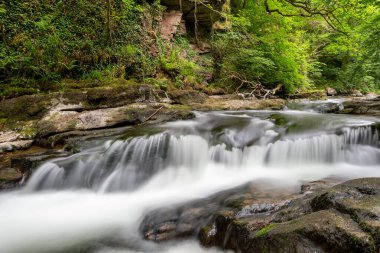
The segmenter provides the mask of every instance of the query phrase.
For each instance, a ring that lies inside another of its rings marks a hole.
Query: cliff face
[[[183,19],[186,23],[186,25],[190,28],[194,27],[195,19],[197,22],[197,26],[207,29],[211,28],[213,24],[221,18],[220,12],[223,8],[223,7],[227,0],[215,0],[205,1],[193,0],[162,0],[161,4],[166,7],[168,11],[176,10],[177,11],[181,11],[183,14]]]

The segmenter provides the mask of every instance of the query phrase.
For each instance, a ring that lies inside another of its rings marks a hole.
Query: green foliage
[[[293,6],[290,1],[268,0],[269,13],[263,1],[251,2],[235,0],[233,4],[232,16],[229,17],[233,25],[232,29],[214,36],[214,57],[221,83],[229,80],[231,87],[241,85],[241,80],[231,79],[231,73],[235,73],[251,83],[260,82],[269,88],[279,85],[283,85],[288,93],[332,86],[343,92],[347,92],[357,89],[367,92],[379,89],[379,59],[378,42],[380,38],[379,27],[380,22],[379,9],[375,1],[332,1],[314,0],[308,1],[305,9],[296,6],[302,6],[302,0]],[[317,14],[311,15],[305,10],[309,8],[324,15]]]
[[[195,51],[191,49],[189,42],[183,38],[176,38],[175,43],[169,47],[165,43],[161,43],[160,56],[160,68],[174,80],[175,86],[180,87],[189,86],[193,86],[201,82],[202,76],[202,72],[207,72],[206,68],[200,64],[200,59],[195,60],[195,58],[200,58]]]
[[[233,90],[240,86],[243,80],[247,83],[260,83],[269,88],[283,86],[287,94],[329,86],[343,92],[358,90],[365,92],[380,90],[380,15],[378,0],[314,0],[302,1],[262,0],[255,1],[231,0],[231,6],[225,4],[218,10],[223,12],[221,20],[213,25],[220,30],[211,32],[210,39],[200,35],[201,40],[209,40],[212,47],[212,56],[198,54],[189,43],[190,38],[175,37],[174,42],[163,41],[158,35],[159,18],[164,9],[157,1],[149,4],[131,0],[112,0],[110,8],[105,0],[68,0],[64,1],[14,0],[0,3],[0,95],[9,97],[68,88],[62,80],[81,80],[72,86],[111,84],[115,80],[128,80],[151,83],[164,89],[170,82],[179,87],[195,87],[211,76],[211,72],[216,83]],[[324,17],[318,14],[309,15],[308,7],[316,13],[325,13]],[[298,7],[306,2],[306,8]]]
[[[149,61],[144,38],[146,32],[141,25],[142,20],[147,13],[156,13],[162,10],[155,5],[138,5],[134,0],[114,0],[109,11],[104,0],[58,1],[53,4],[48,1],[28,0],[25,1],[8,1],[0,6],[0,58],[0,95],[6,95],[14,90],[31,90],[46,91],[59,88],[58,82],[63,78],[87,79],[92,78],[97,80],[114,75],[118,78],[124,78],[127,67],[136,64],[144,65],[144,61]],[[133,70],[128,74],[142,76],[142,70],[137,71]],[[108,21],[108,14],[112,17]]]
[[[251,5],[242,10],[232,18],[233,28],[225,33],[215,35],[215,48],[216,61],[222,60],[221,69],[222,79],[228,79],[233,73],[237,73],[249,81],[254,82],[260,82],[269,87],[275,87],[278,85],[283,85],[289,93],[294,92],[301,87],[306,87],[311,84],[308,74],[315,71],[316,67],[308,53],[309,46],[302,33],[296,30],[299,21],[295,19],[290,21],[279,17],[273,17],[266,14],[263,6]],[[235,85],[239,85],[239,80]]]

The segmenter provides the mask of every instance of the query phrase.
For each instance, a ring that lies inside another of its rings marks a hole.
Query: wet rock
[[[344,109],[339,112],[339,113],[344,114],[359,114],[376,115],[380,115],[380,97],[375,97],[377,98],[363,99],[352,99],[344,102],[343,105]]]
[[[316,105],[312,107],[311,106],[312,110],[313,110],[320,113],[338,113],[340,111],[341,107],[342,106],[338,103],[323,103]]]
[[[25,182],[31,174],[34,169],[42,162],[48,159],[70,155],[62,150],[47,150],[42,148],[34,147],[33,148],[26,150],[17,151],[4,153],[0,154],[0,190],[8,189],[12,189],[21,186],[23,182]]]
[[[367,178],[365,179],[360,179],[349,181],[340,185],[338,185],[319,195],[312,199],[311,205],[314,210],[321,210],[333,208],[349,215],[359,224],[360,224],[363,229],[371,234],[378,245],[380,245],[380,178]]]
[[[218,216],[215,221],[216,225],[216,229],[222,236],[217,237],[218,240],[223,239],[218,245],[222,244],[224,248],[232,249],[238,252],[337,252],[375,252],[375,245],[373,239],[359,227],[360,226],[347,216],[333,210],[325,210],[305,215],[299,218],[283,223],[271,223],[264,226],[259,226],[248,219],[244,220],[237,220],[227,216],[223,215]]]
[[[244,193],[249,194],[249,189],[245,186],[239,188],[219,193],[206,199],[197,200],[189,203],[169,208],[163,208],[152,212],[146,215],[140,226],[140,229],[143,235],[147,240],[158,241],[165,241],[177,238],[182,238],[188,236],[195,236],[198,234],[200,229],[210,223],[214,214],[221,210],[228,210],[233,207],[237,202],[239,207],[247,197]]]
[[[379,200],[380,178],[354,180],[326,189],[328,184],[317,182],[310,183],[302,186],[302,193],[309,193],[277,205],[262,205],[254,204],[246,215],[240,215],[246,208],[238,212],[220,212],[211,224],[201,230],[200,237],[202,243],[209,246],[214,245],[227,249],[232,249],[238,252],[261,252],[265,251],[272,252],[377,252],[379,245],[379,210],[380,204]],[[211,227],[215,227],[212,236],[204,231]]]
[[[301,189],[300,193],[303,194],[309,194],[318,191],[322,189],[326,189],[330,188],[335,185],[335,183],[334,181],[318,180],[319,181],[315,181],[311,182],[301,185]]]
[[[9,168],[1,169],[0,167],[0,190],[9,189],[16,187],[22,180],[23,178],[23,174],[20,170],[13,168]]]
[[[204,246],[215,246],[240,252],[371,252],[375,253],[379,248],[379,210],[380,204],[379,200],[380,178],[354,180],[334,186],[335,181],[317,181],[305,184],[301,188],[300,194],[277,190],[276,193],[269,189],[260,191],[250,185],[215,195],[205,200],[196,201],[167,209],[157,210],[147,215],[140,227],[145,239],[157,241],[163,241],[197,234],[199,239]]]

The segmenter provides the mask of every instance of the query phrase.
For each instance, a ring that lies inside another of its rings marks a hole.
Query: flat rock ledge
[[[194,117],[192,110],[235,110],[258,109],[282,109],[286,102],[282,100],[239,100],[232,96],[218,97],[210,97],[195,90],[175,90],[163,91],[147,85],[131,85],[126,87],[106,88],[97,88],[81,90],[69,90],[63,93],[56,93],[41,95],[29,95],[0,101],[0,153],[29,148],[33,143],[52,147],[63,142],[63,138],[71,135],[67,133],[82,135],[86,134],[91,135],[90,130],[111,129],[126,126],[131,126],[143,124],[154,124],[174,120],[182,120]]]
[[[380,96],[377,96],[373,97],[369,97],[371,98],[366,97],[362,98],[353,98],[346,101],[343,104],[344,109],[339,112],[339,113],[344,114],[363,114],[376,116],[380,116]]]
[[[157,124],[169,121],[190,119],[195,117],[193,110],[228,110],[265,109],[281,109],[286,103],[282,100],[239,100],[233,96],[211,97],[194,90],[179,90],[175,89],[165,91],[146,85],[131,84],[124,87],[105,87],[76,90],[70,90],[60,93],[29,95],[0,101],[0,189],[9,188],[25,180],[35,166],[44,160],[35,157],[43,158],[51,152],[50,148],[63,148],[70,151],[75,152],[75,143],[81,140],[122,134],[132,126],[144,126],[150,124]],[[48,148],[43,152],[37,152],[24,158],[27,162],[22,166],[16,166],[7,158],[9,153],[16,151],[17,154],[12,154],[16,159],[36,147]]]
[[[262,192],[249,185],[241,188],[217,194],[205,200],[196,201],[175,207],[157,210],[147,215],[140,226],[141,232],[146,239],[158,242],[195,235],[205,247],[215,246],[227,250],[232,250],[236,252],[319,252],[368,252],[375,253],[379,252],[380,242],[380,178],[365,178],[348,181],[331,187],[332,183],[319,181],[304,185],[299,193],[287,194],[283,191],[279,193]]]

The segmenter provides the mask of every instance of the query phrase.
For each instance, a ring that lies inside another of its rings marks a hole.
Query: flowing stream
[[[332,178],[342,180],[354,178],[380,175],[379,120],[372,117],[329,114],[318,113],[321,107],[331,104],[339,105],[339,101],[296,104],[283,111],[253,111],[196,113],[196,119],[173,122],[158,126],[131,130],[123,136],[83,142],[78,153],[68,157],[53,159],[42,164],[20,190],[0,194],[0,252],[9,253],[79,252],[98,253],[155,252],[177,253],[198,252],[218,252],[217,249],[203,249],[193,240],[158,244],[145,241],[139,231],[139,225],[145,214],[157,208],[206,197],[214,193],[258,179],[265,179],[274,184],[288,185],[298,185],[304,182],[326,178]]]

